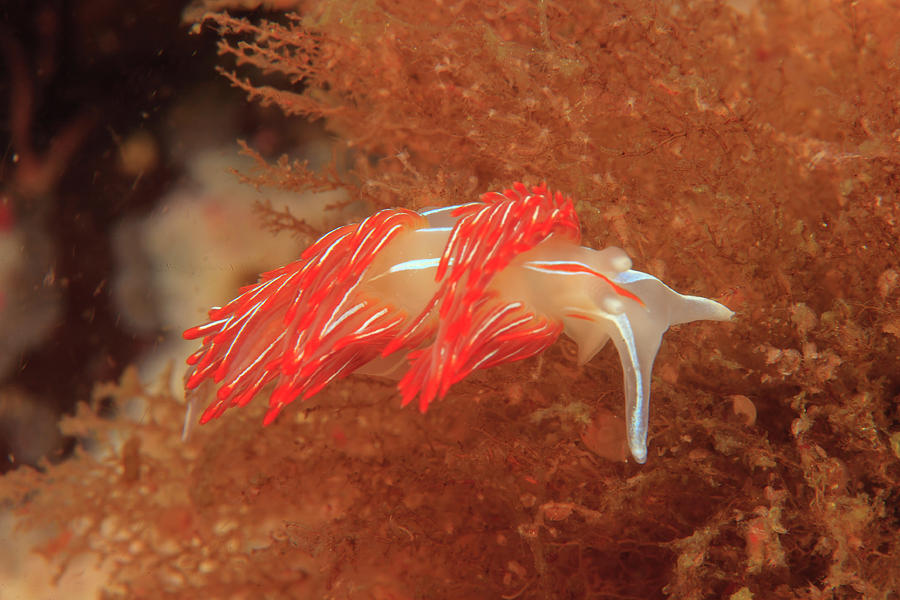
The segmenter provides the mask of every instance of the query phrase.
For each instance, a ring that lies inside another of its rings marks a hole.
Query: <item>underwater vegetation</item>
[[[147,383],[129,369],[118,383],[105,383],[60,427],[103,448],[39,470],[21,468],[0,478],[0,496],[24,527],[49,532],[38,551],[62,572],[79,557],[91,556],[104,574],[103,598],[562,598],[897,599],[900,579],[900,206],[900,133],[896,118],[900,71],[897,2],[598,3],[339,1],[273,3],[244,17],[214,11],[196,26],[218,29],[224,74],[253,101],[275,106],[290,116],[323,120],[351,167],[316,169],[286,158],[269,163],[246,144],[258,167],[246,179],[298,191],[340,188],[371,209],[448,206],[470,202],[513,181],[546,182],[573,197],[585,246],[620,246],[638,268],[689,294],[715,299],[736,312],[730,323],[697,323],[670,331],[655,361],[647,464],[627,460],[619,360],[609,348],[579,367],[575,343],[562,338],[538,356],[471,373],[424,414],[401,408],[394,384],[350,376],[287,408],[270,427],[259,427],[264,401],[200,426],[182,443],[181,372]],[[289,214],[264,205],[263,217],[313,241],[316,233]],[[99,405],[142,406],[141,420],[106,416]],[[209,2],[207,7],[240,9],[241,2]]]

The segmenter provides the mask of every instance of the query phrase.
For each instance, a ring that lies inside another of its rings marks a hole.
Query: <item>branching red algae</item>
[[[86,408],[63,427],[122,442],[100,458],[85,454],[39,473],[22,469],[0,480],[0,491],[28,526],[56,526],[60,542],[49,552],[60,565],[82,551],[116,562],[106,597],[542,598],[894,598],[900,588],[900,281],[896,89],[900,89],[896,2],[844,4],[825,2],[737,2],[747,13],[708,3],[493,3],[349,2],[299,3],[297,15],[250,21],[215,13],[205,22],[222,32],[221,52],[236,61],[222,71],[252,98],[299,117],[321,118],[357,156],[352,172],[320,174],[284,162],[261,169],[260,180],[287,182],[293,189],[341,185],[374,207],[453,204],[518,179],[547,182],[574,195],[590,246],[622,245],[640,267],[701,295],[715,297],[739,313],[733,326],[701,326],[669,336],[657,361],[649,463],[641,468],[599,457],[594,440],[616,410],[621,378],[613,357],[576,369],[564,357],[572,348],[561,342],[544,356],[472,376],[425,416],[399,409],[392,386],[363,378],[348,378],[264,431],[252,409],[202,428],[188,445],[179,445],[180,407],[167,393],[150,394],[131,378],[99,390],[120,403],[143,397],[149,412],[141,423],[102,420]]]

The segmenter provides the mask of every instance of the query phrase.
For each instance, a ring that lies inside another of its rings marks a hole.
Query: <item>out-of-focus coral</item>
[[[618,415],[621,379],[614,357],[576,369],[567,359],[573,348],[562,341],[541,357],[476,374],[425,415],[398,409],[393,385],[349,377],[262,430],[258,405],[198,429],[189,443],[179,444],[182,409],[169,390],[149,393],[132,372],[118,384],[98,388],[94,399],[123,407],[137,397],[145,408],[142,420],[103,419],[87,407],[63,424],[66,433],[124,440],[99,456],[85,454],[41,472],[21,469],[0,479],[0,493],[25,525],[53,530],[52,560],[63,567],[83,552],[114,565],[105,597],[544,598],[896,599],[900,586],[900,320],[897,90],[900,86],[898,3],[768,2],[482,3],[356,2],[297,2],[297,14],[249,21],[217,13],[205,22],[223,33],[221,52],[237,61],[223,71],[252,98],[291,114],[319,119],[359,156],[350,172],[318,170],[284,160],[261,170],[260,180],[296,188],[342,186],[373,206],[455,204],[518,179],[549,182],[575,196],[589,245],[621,245],[641,268],[700,295],[715,297],[739,313],[733,326],[698,327],[668,337],[657,360],[649,460],[643,468],[619,461],[615,445],[598,441]]]
[[[115,237],[120,273],[114,285],[114,296],[122,314],[136,331],[163,331],[171,348],[163,352],[155,351],[148,359],[152,364],[145,373],[149,377],[175,356],[182,360],[192,346],[181,339],[181,331],[204,317],[207,309],[255,278],[256,274],[293,259],[302,248],[301,242],[289,235],[275,235],[261,227],[254,211],[254,203],[266,201],[320,229],[331,218],[323,207],[341,203],[346,197],[340,192],[299,195],[282,193],[266,194],[240,182],[229,170],[250,167],[252,163],[237,161],[231,148],[205,151],[191,158],[191,182],[169,194],[149,218],[123,223]]]
[[[59,294],[54,277],[53,265],[54,245],[38,219],[22,219],[9,196],[0,191],[0,378],[5,377],[14,366],[21,353],[42,340],[50,333],[60,314]]]
[[[181,332],[203,318],[208,308],[235,292],[239,287],[253,281],[257,274],[293,260],[311,235],[325,230],[341,218],[339,207],[347,203],[347,195],[342,189],[300,194],[275,187],[247,185],[262,158],[245,144],[246,153],[238,156],[234,139],[235,108],[202,88],[171,108],[165,144],[186,165],[181,184],[164,197],[149,216],[122,221],[113,236],[118,270],[112,288],[117,307],[127,327],[138,334],[160,333],[159,343],[140,360],[142,376],[154,380],[172,359],[181,362],[193,346],[181,338]],[[323,159],[322,134],[308,127],[304,146],[294,152],[316,163],[327,162],[330,153]],[[303,221],[307,235],[271,234],[267,219]]]

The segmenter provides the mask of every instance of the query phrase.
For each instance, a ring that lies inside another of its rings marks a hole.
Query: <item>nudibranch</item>
[[[200,418],[201,424],[218,417],[229,407],[246,405],[266,384],[275,381],[264,423],[269,425],[289,402],[314,395],[330,382],[354,372],[398,378],[404,407],[417,397],[421,412],[472,371],[530,357],[550,346],[563,331],[577,343],[579,364],[589,361],[611,338],[618,351],[624,372],[627,439],[632,456],[639,464],[646,461],[651,369],[664,332],[672,325],[699,320],[729,320],[733,312],[713,300],[679,294],[651,275],[633,270],[631,258],[620,248],[592,249],[580,245],[580,226],[571,200],[543,185],[530,188],[516,182],[512,189],[484,194],[479,201],[418,212],[402,209],[381,210],[360,223],[337,228],[319,239],[293,263],[267,273],[224,306],[210,309],[208,323],[184,331],[185,339],[202,339],[202,347],[188,358],[187,391],[210,379],[219,385],[216,396]]]

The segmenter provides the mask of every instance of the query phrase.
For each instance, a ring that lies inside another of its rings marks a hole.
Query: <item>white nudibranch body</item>
[[[512,190],[484,196],[481,202],[421,211],[382,211],[357,226],[341,227],[322,238],[295,263],[268,274],[224,308],[210,311],[211,323],[186,331],[185,337],[204,337],[204,347],[189,360],[193,367],[187,388],[196,387],[204,377],[227,382],[200,421],[218,417],[228,406],[245,404],[268,380],[278,379],[267,422],[297,396],[309,397],[334,378],[353,372],[398,377],[404,405],[417,396],[423,412],[434,398],[443,396],[451,385],[474,370],[528,357],[548,347],[562,331],[577,343],[579,364],[589,361],[611,338],[618,352],[624,376],[627,440],[634,461],[646,462],[651,370],[664,333],[670,326],[698,320],[729,320],[734,313],[722,305],[706,298],[679,294],[651,275],[631,269],[632,261],[621,248],[592,249],[579,245],[580,230],[570,201],[540,185],[529,190],[519,184]],[[253,346],[250,353],[234,350],[242,345]]]

